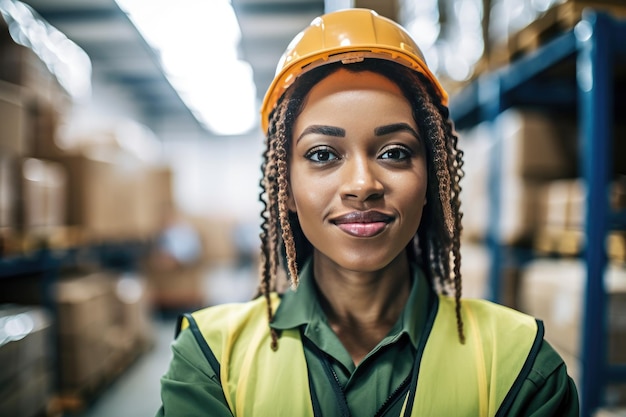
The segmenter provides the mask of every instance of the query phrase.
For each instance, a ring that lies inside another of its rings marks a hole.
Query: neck
[[[314,262],[314,274],[317,285],[321,293],[321,303],[330,325],[357,363],[386,336],[401,314],[409,295],[411,283],[409,262],[403,254],[381,270],[367,272],[346,270],[320,256],[316,256]]]

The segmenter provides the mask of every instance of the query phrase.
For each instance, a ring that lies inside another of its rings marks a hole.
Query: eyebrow
[[[296,141],[297,142],[303,137],[308,134],[319,134],[327,136],[340,137],[345,137],[346,133],[345,129],[337,127],[325,125],[313,125],[306,127]],[[416,130],[406,123],[395,123],[389,125],[381,126],[374,129],[375,136],[380,136],[401,131],[406,131],[414,135],[419,140],[419,135]]]
[[[418,139],[420,137],[416,130],[407,123],[396,123],[388,125],[381,126],[374,129],[375,135],[380,136],[401,131],[407,131],[414,135]]]
[[[304,130],[298,138],[296,142],[300,140],[304,136],[308,134],[319,134],[327,136],[341,137],[345,137],[346,133],[345,129],[340,128],[331,126],[323,125],[311,125],[304,129]]]

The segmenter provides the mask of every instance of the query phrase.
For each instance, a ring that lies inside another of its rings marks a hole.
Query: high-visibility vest
[[[454,298],[439,296],[426,332],[427,340],[418,348],[413,380],[404,399],[401,416],[500,416],[505,414],[531,367],[543,339],[542,323],[517,311],[482,300],[463,300],[461,305],[466,341],[461,345],[457,333]],[[235,417],[256,416],[283,416],[316,417],[310,391],[309,377],[300,331],[296,329],[282,331],[277,352],[270,348],[270,334],[266,316],[267,306],[262,297],[248,303],[220,305],[204,309],[182,318],[179,329],[190,328],[209,362],[219,376],[227,404]],[[275,309],[281,300],[276,294],[272,294],[272,304]]]

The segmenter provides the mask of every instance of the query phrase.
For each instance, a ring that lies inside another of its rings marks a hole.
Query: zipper
[[[302,340],[310,349],[314,350],[321,363],[335,395],[340,414],[343,417],[351,417],[350,412],[344,392],[337,375],[330,363],[328,355],[320,349],[313,343],[302,335]],[[319,410],[318,400],[313,389],[311,391],[312,395],[312,400],[314,404],[314,413],[316,408]],[[313,382],[310,378],[310,386],[313,388]]]
[[[387,407],[399,397],[405,391],[413,373],[412,370],[409,374],[395,390],[391,394],[383,403],[383,404],[373,417],[382,417],[385,412]]]
[[[328,354],[324,354],[323,362],[326,373],[332,375],[335,382],[334,384],[331,384],[335,392],[340,410],[343,417],[351,417],[350,411],[347,402],[343,388],[341,385],[338,377],[328,358]]]
[[[323,356],[322,362],[327,375],[331,379],[336,383],[331,384],[335,393],[342,417],[351,417],[344,391],[341,385],[337,374],[331,364],[327,354],[317,349]],[[414,372],[412,370],[407,377],[400,384],[383,403],[374,416],[375,417],[382,417],[387,407],[399,397],[406,390]]]

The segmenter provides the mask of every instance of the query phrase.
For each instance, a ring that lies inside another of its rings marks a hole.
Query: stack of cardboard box
[[[539,204],[543,186],[551,180],[576,177],[577,168],[577,145],[576,126],[561,118],[531,110],[513,108],[504,112],[492,123],[486,122],[460,133],[459,147],[464,151],[465,175],[461,184],[463,188],[462,198],[464,217],[464,238],[473,241],[483,241],[486,236],[490,214],[490,195],[497,191],[500,195],[500,214],[498,239],[500,243],[510,245],[527,244],[531,242],[537,229]],[[497,157],[498,170],[492,164],[493,157]],[[491,183],[490,175],[496,174],[496,183]]]
[[[542,320],[545,327],[545,337],[565,360],[570,374],[577,383],[581,382],[580,370],[583,315],[585,311],[584,302],[586,274],[584,261],[572,258],[564,259],[538,259],[531,262],[523,270],[519,296],[520,309]],[[607,321],[607,361],[612,364],[626,364],[626,267],[613,263],[608,266],[605,278],[605,286],[607,293]],[[607,388],[605,404],[613,406],[621,405],[626,407],[626,386],[612,385]],[[601,277],[592,277],[593,280]]]
[[[81,131],[79,138],[64,126],[73,123],[72,117],[77,104],[33,51],[14,42],[4,22],[0,17],[0,197],[0,254],[32,250],[35,243],[75,245],[94,242],[151,239],[159,229],[163,206],[172,203],[171,168],[154,158],[149,160],[120,147],[120,143],[139,142],[143,135],[148,135],[147,129],[124,130],[119,128],[120,122],[94,121],[94,128]],[[158,143],[152,143],[153,149],[147,149],[144,154],[158,154]],[[100,138],[107,135],[109,140],[103,142]]]
[[[146,284],[141,278],[109,273],[90,273],[64,278],[55,285],[55,293],[58,316],[58,348],[60,389],[62,396],[72,396],[83,401],[91,399],[119,375],[141,354],[152,346],[153,336]]]

